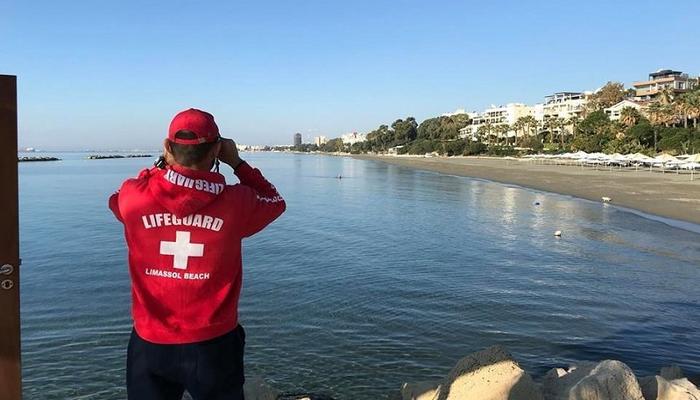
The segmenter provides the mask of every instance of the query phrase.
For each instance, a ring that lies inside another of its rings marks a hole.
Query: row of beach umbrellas
[[[640,165],[652,167],[658,167],[666,169],[680,169],[691,170],[700,169],[700,153],[691,155],[674,156],[667,154],[662,154],[655,157],[651,157],[641,153],[637,153],[624,155],[619,153],[610,154],[600,153],[587,153],[583,151],[579,151],[574,153],[567,153],[555,155],[532,155],[525,158],[547,160],[566,160],[588,165],[611,165],[626,166],[633,165],[638,166]]]

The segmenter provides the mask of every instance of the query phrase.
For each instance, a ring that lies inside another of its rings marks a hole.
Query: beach
[[[506,184],[512,184],[538,190],[568,195],[600,202],[603,196],[611,198],[611,204],[641,211],[652,215],[700,224],[700,175],[692,182],[688,174],[676,174],[673,170],[663,173],[656,171],[625,169],[592,168],[569,165],[554,165],[540,164],[524,159],[509,159],[489,157],[444,157],[352,155],[359,159],[383,161],[390,164],[453,175],[484,179]]]

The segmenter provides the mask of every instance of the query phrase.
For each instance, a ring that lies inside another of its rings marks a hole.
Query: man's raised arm
[[[243,191],[244,195],[241,207],[242,236],[246,237],[255,234],[277,218],[286,210],[286,203],[271,183],[267,181],[259,170],[251,166],[239,157],[235,143],[230,139],[222,139],[222,145],[219,159],[233,168],[236,175],[244,187]]]

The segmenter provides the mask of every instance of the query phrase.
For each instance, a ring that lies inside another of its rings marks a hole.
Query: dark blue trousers
[[[243,362],[245,339],[245,330],[239,325],[235,330],[211,340],[188,344],[167,345],[150,343],[139,337],[133,329],[127,350],[127,392],[129,400],[180,400],[186,389],[194,400],[244,400],[243,390],[244,376]]]

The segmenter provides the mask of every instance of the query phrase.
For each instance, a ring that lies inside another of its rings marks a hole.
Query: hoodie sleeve
[[[123,222],[123,219],[119,210],[119,190],[111,195],[108,201],[108,205],[110,209],[113,213],[117,220]]]
[[[260,171],[244,162],[236,168],[235,173],[242,184],[251,190],[244,190],[244,197],[242,203],[242,236],[247,237],[257,233],[281,215],[286,210],[286,204],[283,198],[279,194],[274,186],[264,178]]]

